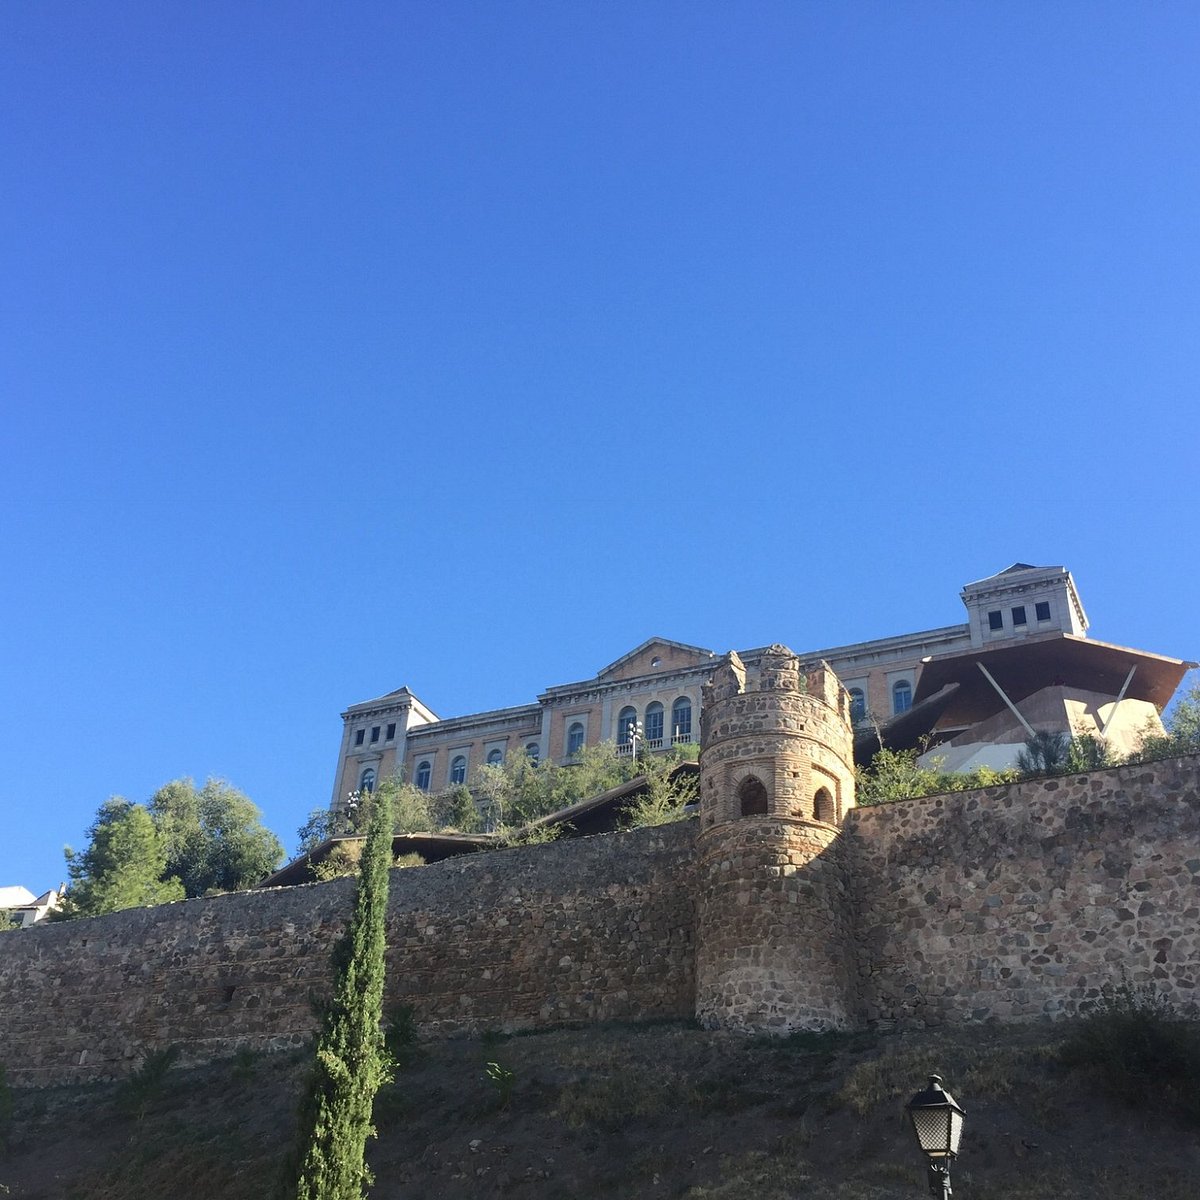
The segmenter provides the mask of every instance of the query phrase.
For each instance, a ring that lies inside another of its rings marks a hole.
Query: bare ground
[[[1101,1095],[1088,1075],[1065,1069],[1056,1055],[1064,1027],[1045,1025],[913,1035],[807,1035],[784,1039],[750,1038],[664,1023],[418,1044],[376,1103],[377,1138],[368,1155],[377,1179],[371,1197],[411,1200],[582,1200],[593,1197],[705,1200],[787,1200],[813,1196],[876,1200],[926,1195],[923,1168],[903,1116],[903,1102],[936,1070],[969,1113],[953,1184],[960,1200],[1134,1200],[1193,1200],[1200,1195],[1200,1137],[1162,1113],[1145,1118]],[[171,1070],[130,1083],[16,1092],[6,1151],[0,1153],[0,1195],[18,1200],[161,1200],[165,1197],[271,1200],[292,1135],[296,1102],[307,1063],[298,1056],[242,1057],[201,1069]]]

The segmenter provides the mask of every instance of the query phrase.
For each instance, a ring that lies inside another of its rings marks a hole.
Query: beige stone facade
[[[1088,640],[1088,621],[1069,570],[1018,563],[991,577],[965,586],[959,596],[968,614],[964,623],[800,653],[803,662],[825,661],[845,688],[861,746],[879,745],[879,733],[892,745],[932,743],[951,769],[1010,765],[1033,729],[1073,732],[1077,727],[1103,735],[1120,751],[1156,721],[1190,663]],[[440,719],[406,688],[346,709],[331,801],[334,810],[352,793],[396,772],[433,792],[471,779],[479,766],[516,752],[569,763],[577,746],[620,741],[629,718],[638,721],[651,751],[700,739],[704,688],[718,661],[712,650],[654,637],[585,680],[548,687],[530,704]],[[761,648],[740,651],[745,666],[753,668],[765,651]],[[1010,706],[1030,715],[1013,717]]]

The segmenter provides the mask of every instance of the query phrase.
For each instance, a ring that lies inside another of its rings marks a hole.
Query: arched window
[[[637,721],[636,710],[630,706],[626,706],[620,711],[617,724],[617,745],[626,746],[630,744],[632,733]]]
[[[415,775],[415,784],[417,788],[426,791],[430,789],[432,770],[432,763],[428,760],[422,760],[417,767]]]
[[[893,685],[893,711],[895,715],[908,711],[912,705],[912,690],[911,683],[906,680],[900,680]]]
[[[672,743],[690,743],[692,739],[692,707],[691,700],[687,697],[679,697],[672,706]]]
[[[572,757],[578,754],[583,749],[585,734],[584,725],[580,722],[574,722],[569,726],[567,740],[567,756]]]
[[[822,787],[816,793],[813,804],[813,815],[816,820],[828,823],[835,823],[836,817],[834,802],[831,794],[828,789]]]
[[[737,795],[740,806],[740,812],[743,817],[754,815],[766,815],[768,811],[768,797],[766,789],[762,781],[755,776],[751,775],[744,778],[737,788]]]
[[[862,689],[856,687],[849,689],[850,705],[850,716],[851,722],[856,724],[864,720],[866,716],[866,702],[864,693]]]
[[[361,773],[359,784],[359,791],[372,792],[375,786],[376,776],[374,769],[368,767]]]
[[[530,742],[524,747],[524,752],[528,760],[532,766],[537,766],[540,760],[540,749],[537,742]]]
[[[465,783],[467,768],[467,760],[465,756],[461,755],[457,755],[453,759],[451,763],[449,783],[453,785],[456,785]]]
[[[658,749],[662,746],[664,730],[664,709],[662,703],[654,702],[647,706],[645,716],[644,731],[647,749]]]
[[[487,756],[487,765],[498,766],[503,763],[503,752],[497,748],[490,751]]]

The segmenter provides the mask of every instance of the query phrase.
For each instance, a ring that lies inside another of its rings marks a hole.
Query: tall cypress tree
[[[371,1118],[375,1093],[389,1075],[381,1028],[385,967],[385,927],[392,842],[392,810],[388,796],[377,794],[359,871],[354,911],[348,928],[334,953],[336,979],[316,1051],[313,1074],[300,1122],[299,1168],[294,1195],[297,1200],[360,1200],[373,1180],[364,1160],[366,1138],[373,1133]]]

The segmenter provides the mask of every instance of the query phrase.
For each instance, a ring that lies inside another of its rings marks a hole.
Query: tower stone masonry
[[[838,833],[844,816],[854,804],[854,776],[849,695],[826,663],[804,664],[786,646],[773,645],[761,655],[756,670],[748,670],[735,652],[724,657],[704,691],[702,741],[696,956],[696,1014],[703,1025],[779,1032],[843,1028],[857,1024],[848,884]]]

